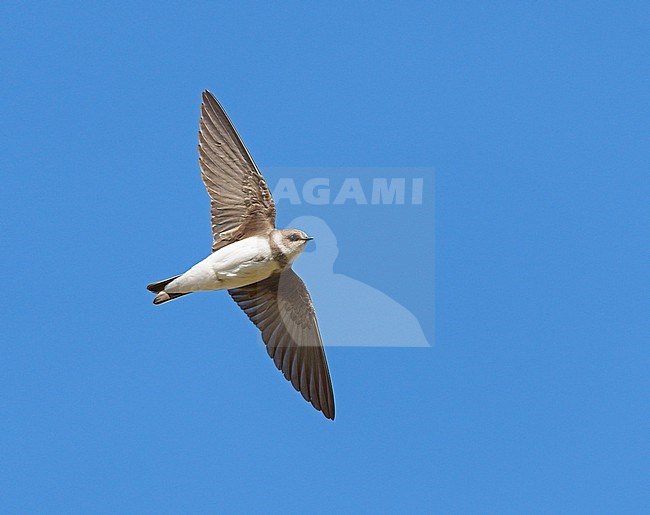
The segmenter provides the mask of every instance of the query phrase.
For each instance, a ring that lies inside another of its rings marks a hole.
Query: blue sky
[[[49,3],[3,2],[0,8],[2,269],[0,373],[0,508],[1,512],[433,512],[456,513],[647,512],[649,508],[648,323],[648,7],[640,2],[533,2],[342,3],[327,6],[296,2],[260,3]],[[280,226],[299,216],[321,216],[337,235],[339,252],[334,271],[383,291],[417,316],[433,346],[425,348],[330,347],[327,351],[337,400],[337,419],[332,424],[303,402],[272,366],[253,327],[225,293],[195,295],[155,308],[144,285],[181,271],[209,252],[208,200],[199,177],[196,148],[200,93],[207,87],[222,101],[270,183],[288,175],[282,169],[349,168],[429,169],[422,206],[277,206]]]

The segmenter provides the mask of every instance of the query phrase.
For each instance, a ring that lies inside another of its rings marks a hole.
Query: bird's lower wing
[[[335,413],[333,393],[327,362],[311,299],[303,282],[290,267],[264,280],[244,287],[228,290],[232,297],[261,332],[269,355],[277,367],[307,401],[328,418],[333,420]]]

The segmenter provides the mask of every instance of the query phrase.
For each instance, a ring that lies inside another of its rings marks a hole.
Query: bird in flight
[[[325,354],[311,298],[302,280],[291,268],[293,261],[302,253],[311,237],[298,229],[275,229],[276,209],[267,184],[223,108],[207,89],[202,96],[198,151],[201,176],[211,200],[212,254],[182,274],[147,285],[147,289],[156,294],[153,304],[161,304],[190,293],[225,289],[260,331],[268,353],[278,368],[301,395],[326,417],[333,420],[335,412],[332,386]]]

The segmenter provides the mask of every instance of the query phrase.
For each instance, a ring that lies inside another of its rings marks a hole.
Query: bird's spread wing
[[[223,109],[214,96],[206,90],[202,97],[199,137],[199,160],[202,178],[211,199],[211,220],[213,235],[213,252],[233,242],[252,235],[266,233],[275,227],[275,206],[267,185],[234,127]]]
[[[311,299],[304,284],[291,268],[287,268],[283,272],[275,274],[264,280],[244,287],[228,290],[231,296],[260,330],[269,355],[277,367],[307,401],[328,418],[334,419],[334,403],[332,386],[325,354]]]

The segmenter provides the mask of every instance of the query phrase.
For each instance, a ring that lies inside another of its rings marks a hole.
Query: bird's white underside
[[[267,235],[263,236],[253,236],[232,243],[218,250],[192,267],[165,287],[165,291],[169,293],[184,293],[230,289],[245,286],[265,279],[275,272],[280,271],[280,266],[273,256]],[[281,251],[288,254],[289,250],[280,243],[278,239],[274,238]],[[292,262],[299,253],[287,256]]]

